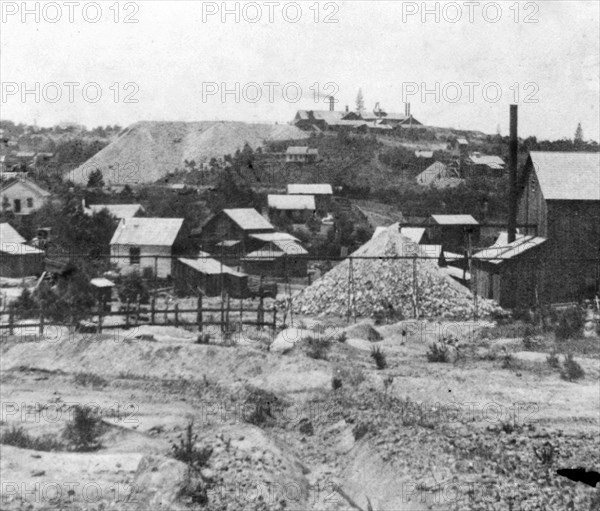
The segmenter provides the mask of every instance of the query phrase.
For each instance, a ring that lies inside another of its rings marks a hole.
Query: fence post
[[[260,330],[262,330],[264,321],[264,320],[263,297],[261,295],[257,311],[257,325]]]
[[[14,335],[14,311],[12,308],[9,312],[9,335]]]
[[[419,319],[418,300],[418,284],[417,261],[417,254],[414,255],[413,262],[413,303],[413,314],[415,319]]]
[[[243,303],[243,299],[244,298],[240,297],[240,303],[239,301],[240,309],[239,307],[240,321],[240,332],[244,331],[243,330],[243,316],[244,310]]]
[[[43,336],[44,330],[44,313],[43,309],[40,309],[40,317],[39,332],[40,336]]]
[[[151,302],[151,324],[154,325],[155,323],[156,300],[156,296],[153,296]]]
[[[203,318],[202,307],[203,303],[202,294],[199,294],[197,304],[197,322],[200,334],[201,333],[203,332]]]
[[[126,317],[126,328],[129,328],[130,320],[129,316],[130,302],[128,298],[126,301],[126,311],[125,309]]]
[[[226,319],[227,329],[229,332],[230,316],[230,297],[229,293],[227,293],[226,308]]]
[[[98,320],[98,333],[102,334],[103,319],[104,311],[104,307],[105,305],[103,300],[101,300],[100,303],[99,307]]]
[[[275,337],[276,329],[277,313],[277,309],[274,305],[273,308],[273,327],[272,325],[273,338]]]
[[[175,313],[175,326],[178,327],[179,327],[179,304],[177,303],[175,303],[174,311]]]
[[[135,318],[135,326],[138,327],[139,325],[139,318],[140,314],[141,300],[140,302],[141,297],[139,295],[137,298],[137,302]]]

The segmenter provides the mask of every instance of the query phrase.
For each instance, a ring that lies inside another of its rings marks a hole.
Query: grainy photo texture
[[[600,4],[594,0],[404,1],[165,1],[0,1],[0,509],[11,511],[599,511],[600,502]]]

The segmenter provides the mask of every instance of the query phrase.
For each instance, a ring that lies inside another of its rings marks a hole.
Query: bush
[[[211,447],[205,447],[199,450],[195,445],[198,435],[193,433],[193,421],[191,421],[187,424],[185,434],[179,436],[179,443],[172,442],[171,447],[173,457],[179,461],[183,462],[191,469],[199,471],[207,465],[213,451]]]
[[[212,335],[209,333],[205,332],[198,335],[196,342],[196,344],[201,344],[206,345],[210,344],[210,343],[212,339]]]
[[[429,348],[427,354],[427,358],[429,362],[448,363],[450,359],[448,346],[444,340],[433,343]]]
[[[102,421],[90,408],[77,405],[74,409],[73,419],[67,423],[63,432],[63,437],[73,450],[80,452],[87,452],[99,449],[101,445],[99,438],[102,431]]]
[[[307,350],[306,353],[310,358],[322,360],[326,360],[330,348],[330,344],[328,340],[317,337],[309,337],[306,341]]]
[[[556,352],[552,351],[546,358],[547,363],[550,367],[554,369],[558,369],[560,366],[560,361],[558,356]]]
[[[530,325],[526,325],[524,329],[523,334],[522,342],[525,350],[528,351],[535,351],[539,347],[539,343],[535,337],[535,329]]]
[[[343,384],[341,378],[339,377],[334,376],[333,378],[332,376],[332,388],[333,390],[337,390],[341,388]]]
[[[108,385],[108,381],[102,377],[98,375],[91,373],[77,373],[74,378],[74,384],[86,387],[98,388],[102,388]]]
[[[585,376],[585,372],[579,363],[574,359],[573,354],[569,353],[565,358],[560,371],[561,377],[565,380],[570,382],[581,379]]]
[[[47,452],[56,451],[63,449],[63,444],[55,439],[50,435],[44,435],[40,437],[33,437],[24,431],[22,427],[12,426],[10,430],[0,436],[0,444],[8,445],[24,449],[28,449]]]
[[[557,321],[557,325],[555,329],[555,334],[557,341],[566,341],[581,336],[584,324],[584,318],[580,309],[576,307],[572,307],[563,311],[556,312],[554,313],[555,321]]]
[[[385,353],[378,346],[372,349],[370,356],[375,362],[377,369],[382,370],[387,368],[387,364],[386,357]]]
[[[260,427],[274,424],[276,417],[276,409],[282,406],[282,402],[275,394],[256,387],[248,386],[246,388],[245,410],[251,409],[250,415],[244,414],[244,419],[249,423]]]

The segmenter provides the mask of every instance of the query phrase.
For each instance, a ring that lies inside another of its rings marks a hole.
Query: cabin
[[[173,250],[180,238],[184,220],[175,218],[133,218],[121,220],[110,242],[111,261],[124,273],[130,273],[134,271],[141,271],[145,268],[150,268],[155,276],[159,278],[169,278],[172,274],[172,265]]]
[[[233,298],[243,298],[249,296],[248,276],[231,268],[212,258],[207,253],[201,253],[197,259],[178,258],[174,263],[173,275],[175,292],[181,296],[192,296],[200,293],[204,296],[212,297],[221,295],[223,291]]]
[[[312,130],[316,129],[322,131],[327,131],[331,125],[336,123],[341,120],[343,116],[343,112],[328,110],[299,110],[291,123],[303,130]]]
[[[318,158],[318,149],[312,149],[307,147],[295,146],[289,146],[285,154],[285,159],[286,163],[307,164],[314,163]]]
[[[29,276],[36,276],[41,275],[44,269],[44,264],[45,252],[27,244],[25,239],[8,223],[0,223],[0,276],[8,278],[21,278]]]
[[[586,297],[592,297],[600,292],[600,155],[596,153],[570,152],[531,152],[519,180],[518,224],[536,226],[525,228],[525,234],[546,239],[545,256],[541,262],[542,270],[542,279],[540,283],[540,299],[547,303],[558,303],[576,301]]]
[[[246,244],[252,234],[271,233],[275,232],[274,226],[256,210],[251,208],[237,208],[235,209],[225,209],[209,218],[202,226],[192,231],[192,236],[198,239],[202,247],[203,251],[213,254],[221,254],[222,242],[239,242],[234,244],[238,253],[242,254],[246,254]]]
[[[423,244],[434,245],[441,245],[445,251],[453,252],[459,254],[464,254],[467,250],[469,246],[474,246],[479,242],[480,236],[480,227],[478,222],[470,215],[459,214],[457,215],[433,215],[426,221],[426,232]]]
[[[513,243],[508,243],[508,237],[506,233],[500,235],[495,244],[473,255],[472,262],[472,286],[477,290],[477,295],[487,299],[493,299],[503,308],[531,307],[536,305],[539,294],[538,286],[541,279],[541,262],[546,255],[545,251],[547,239],[541,237],[520,235]]]
[[[466,166],[470,175],[472,176],[501,177],[504,175],[505,167],[505,163],[503,159],[497,156],[483,154],[478,152],[475,152],[470,154],[466,162]]]
[[[457,158],[467,158],[468,154],[469,143],[467,139],[463,137],[455,138],[449,145],[449,149],[451,150],[453,156]]]
[[[316,210],[318,214],[322,216],[328,213],[330,208],[333,196],[333,189],[331,184],[320,184],[287,184],[287,195],[306,195],[314,197]]]
[[[283,239],[274,239],[262,244],[261,248],[247,254],[241,261],[245,272],[254,275],[258,275],[264,277],[271,277],[285,279],[293,277],[304,278],[308,275],[308,252],[305,248],[301,246],[297,240]]]
[[[314,217],[316,210],[316,206],[315,197],[311,195],[280,195],[270,194],[267,198],[268,203],[269,217],[272,221],[286,219],[292,223],[305,223],[309,220]]]
[[[416,177],[417,183],[423,186],[432,186],[436,188],[448,188],[457,186],[464,182],[463,180],[458,177],[458,172],[443,163],[436,161]]]
[[[7,184],[0,189],[0,203],[4,206],[6,204],[8,210],[15,214],[24,216],[32,214],[44,205],[51,195],[50,193],[29,179],[18,179]]]

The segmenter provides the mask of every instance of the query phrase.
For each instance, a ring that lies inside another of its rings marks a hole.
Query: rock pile
[[[364,245],[344,261],[311,285],[294,296],[293,305],[295,312],[305,314],[323,314],[339,316],[347,315],[350,301],[357,317],[391,317],[398,319],[414,317],[413,259],[385,259],[385,257],[414,255],[416,248],[415,243],[400,234],[398,224],[394,224]],[[473,296],[468,290],[440,271],[435,260],[418,259],[416,265],[418,308],[420,317],[429,319],[466,320],[473,318],[474,309]],[[478,298],[478,317],[485,317],[502,310],[492,301]],[[365,257],[382,257],[382,259],[359,259]],[[355,282],[351,285],[350,274]]]

